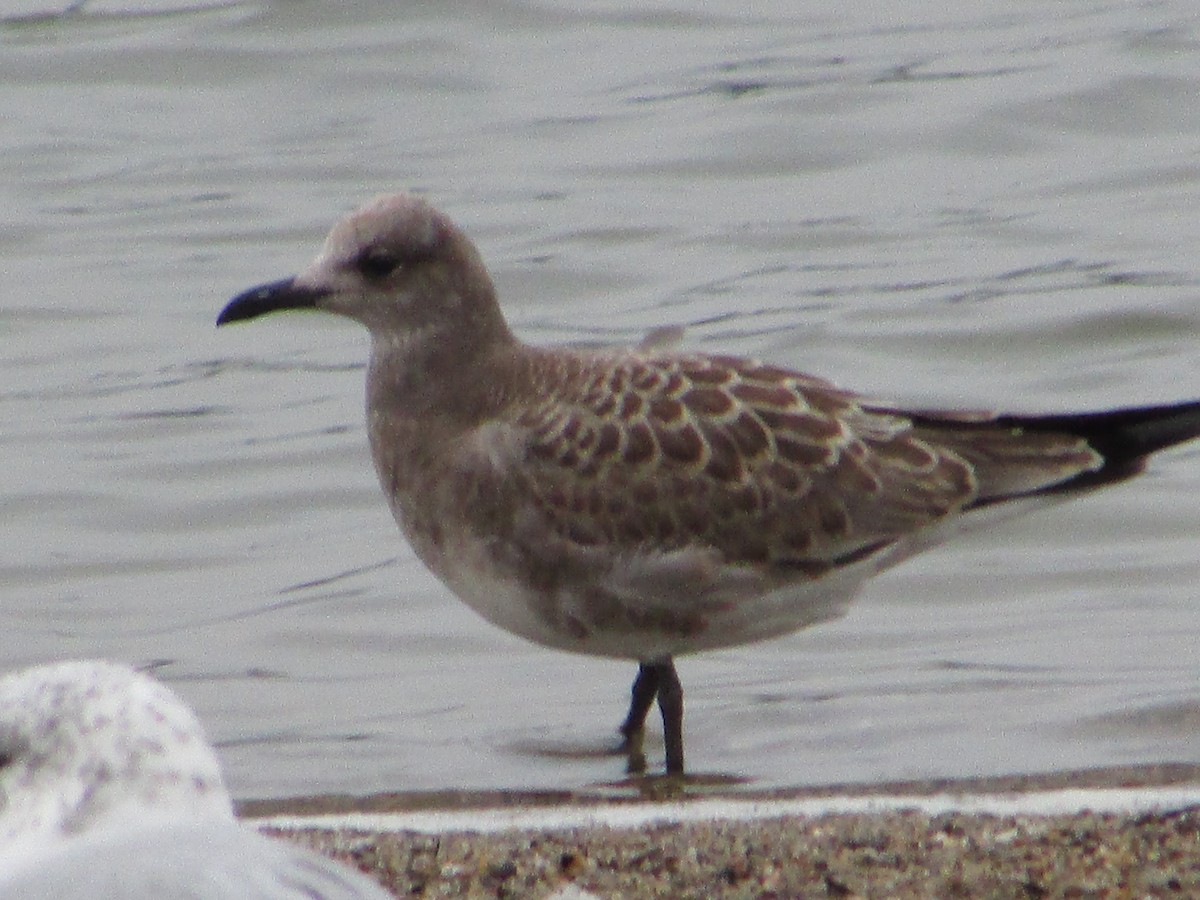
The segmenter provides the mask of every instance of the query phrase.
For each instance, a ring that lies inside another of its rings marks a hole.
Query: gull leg
[[[623,737],[621,748],[628,756],[628,764],[627,769],[630,774],[638,774],[645,771],[645,759],[643,751],[645,719],[659,692],[662,673],[658,665],[654,664],[640,663],[638,673],[633,683],[631,694],[631,702],[627,716],[619,730]]]
[[[659,671],[658,700],[664,728],[666,771],[668,775],[682,775],[684,771],[683,730],[683,690],[672,659],[668,658],[665,662],[657,664]]]

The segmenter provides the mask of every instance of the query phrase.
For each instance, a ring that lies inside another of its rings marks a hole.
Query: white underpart
[[[322,857],[260,835],[236,822],[216,757],[194,715],[169,689],[126,666],[91,660],[38,667],[0,678],[0,900],[119,898],[130,900],[183,896],[205,900],[308,898],[312,900],[381,900],[390,896],[363,876]]]

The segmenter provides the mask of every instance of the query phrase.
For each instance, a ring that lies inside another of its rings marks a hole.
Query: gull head
[[[217,319],[218,325],[250,319],[278,310],[315,309],[345,316],[366,326],[377,340],[395,339],[402,342],[421,332],[452,336],[508,334],[495,299],[494,287],[475,246],[450,219],[420,198],[407,194],[380,196],[334,225],[316,259],[297,275],[257,286],[241,293],[227,304]]]
[[[232,809],[216,757],[194,715],[171,690],[125,665],[86,660],[35,667],[0,678],[0,848],[22,839],[56,839],[150,814],[232,819]]]

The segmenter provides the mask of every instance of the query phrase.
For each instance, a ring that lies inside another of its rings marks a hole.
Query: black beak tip
[[[234,297],[220,312],[215,323],[218,327],[235,322],[252,319],[277,310],[313,308],[317,302],[326,292],[298,285],[292,277],[252,288]]]

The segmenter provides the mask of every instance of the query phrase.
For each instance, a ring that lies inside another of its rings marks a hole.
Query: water
[[[568,788],[619,777],[620,761],[574,753],[613,740],[633,666],[556,654],[518,641],[479,621],[424,571],[398,536],[373,479],[362,426],[363,333],[335,320],[294,315],[215,332],[213,317],[232,294],[307,263],[332,220],[380,191],[421,188],[481,244],[516,330],[531,341],[633,341],[654,325],[686,323],[688,345],[763,356],[868,392],[918,403],[1056,410],[1200,397],[1196,336],[1200,333],[1200,24],[1189,3],[908,4],[885,13],[870,4],[759,4],[490,4],[89,2],[71,16],[35,0],[4,4],[0,36],[0,172],[7,214],[0,238],[0,586],[0,667],[85,655],[149,662],[200,711],[240,797],[449,787]],[[1020,772],[1200,758],[1199,448],[1161,456],[1145,478],[944,547],[878,579],[843,620],[776,642],[683,660],[690,766],[768,786]]]

